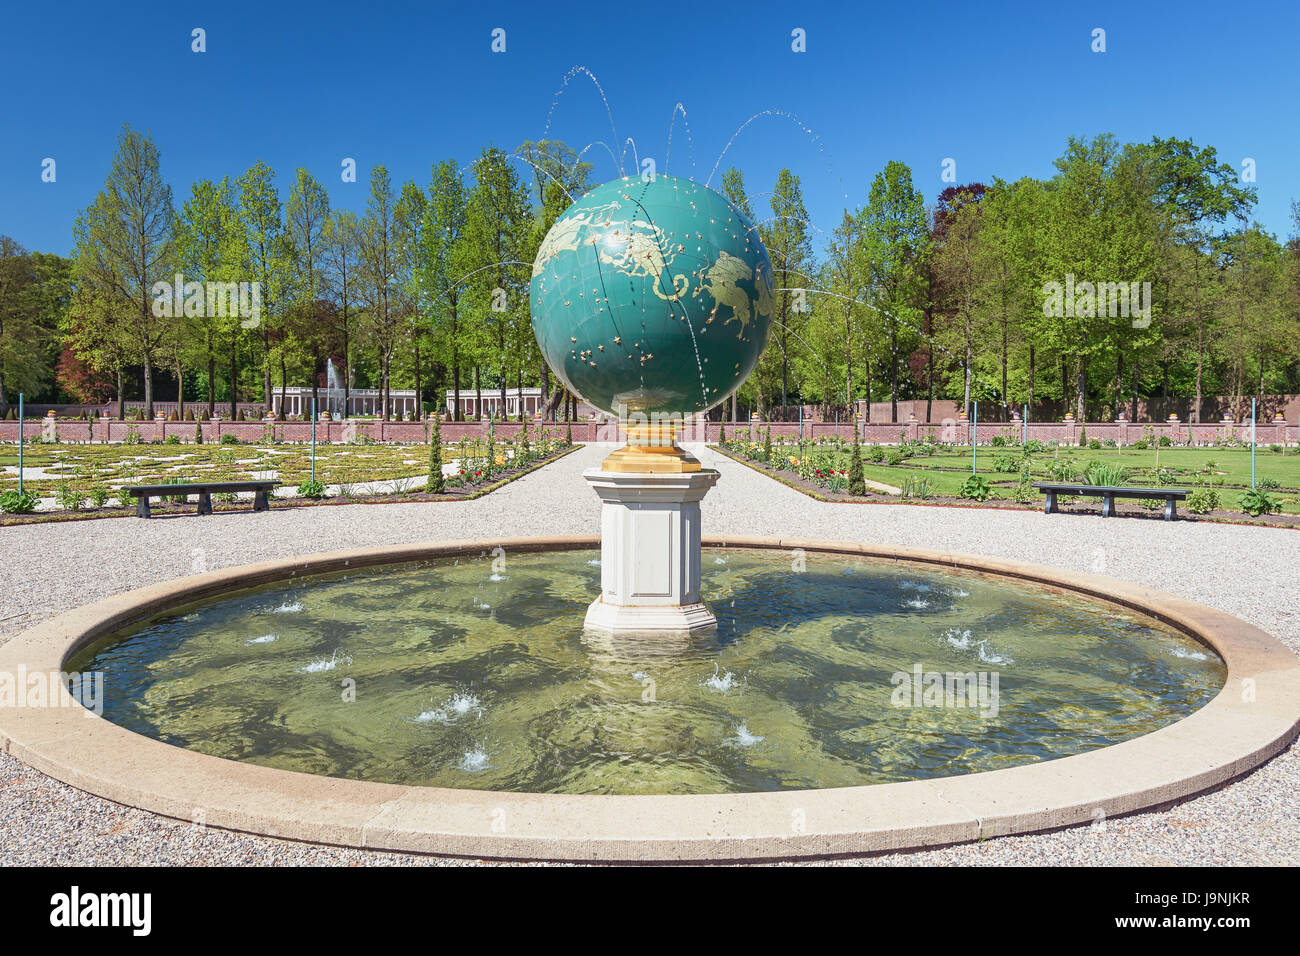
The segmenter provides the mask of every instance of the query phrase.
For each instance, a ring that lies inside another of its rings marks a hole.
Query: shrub
[[[1027,465],[1021,469],[1019,481],[1011,496],[1017,503],[1026,504],[1035,502],[1039,493],[1033,488],[1031,476]]]
[[[1007,444],[1006,439],[1003,435],[994,435],[991,440],[990,444],[994,447],[1003,447]]]
[[[129,425],[127,429],[127,433],[123,440],[123,443],[129,445],[141,444],[141,437],[137,426],[133,425]]]
[[[886,455],[885,463],[892,466],[898,465],[902,463],[904,459],[904,455],[898,450],[891,449]]]
[[[1242,511],[1247,514],[1256,517],[1281,510],[1281,504],[1267,490],[1256,488],[1249,490],[1243,494],[1240,502]]]
[[[1102,444],[1100,440],[1094,438],[1088,441],[1087,445],[1089,449],[1093,450],[1097,450],[1101,448]]]
[[[1220,504],[1219,492],[1207,484],[1200,484],[1189,494],[1186,500],[1186,507],[1189,512],[1200,515],[1206,514],[1219,508]]]
[[[443,466],[439,416],[435,416],[432,422],[430,439],[429,468],[428,479],[426,487],[429,492],[436,493],[441,493],[445,491],[445,482],[442,470]],[[525,448],[526,446],[526,422],[525,424]]]
[[[1170,447],[1173,443],[1171,437],[1167,435],[1160,435],[1157,443],[1162,447]]]
[[[68,511],[80,511],[85,499],[85,493],[83,489],[64,479],[56,485],[55,498],[59,506]]]
[[[325,486],[320,482],[309,479],[302,482],[297,488],[297,492],[300,497],[312,499],[321,499],[326,497],[325,490]]]
[[[1026,455],[1034,453],[1038,453],[1044,451],[1044,444],[1038,440],[1031,439],[1023,444],[1022,449]]]
[[[196,422],[196,427],[195,432],[194,443],[199,444],[204,444],[204,439],[201,422]]]
[[[866,490],[860,446],[855,428],[850,458],[847,483],[849,494],[855,496],[865,496]]]
[[[220,436],[219,444],[226,445],[236,445],[240,444],[240,440],[233,434],[229,433],[225,433]]]
[[[1137,450],[1147,450],[1150,446],[1150,441],[1146,437],[1139,439],[1132,443],[1132,447]]]
[[[1016,471],[1014,460],[1008,455],[997,455],[992,462],[992,467],[993,471],[1001,473],[1008,473]]]
[[[1282,445],[1278,444],[1271,444],[1268,446],[1269,452],[1277,454],[1283,453],[1284,449]]]
[[[1079,447],[1083,447],[1088,446],[1089,442],[1086,431],[1086,425],[1081,425],[1079,435],[1078,443]]]
[[[981,475],[971,475],[965,481],[958,492],[958,498],[980,501],[985,501],[992,495],[988,480]]]
[[[90,501],[96,509],[103,509],[111,496],[111,492],[108,486],[102,483],[98,483],[91,487],[89,494]]]
[[[1074,481],[1075,473],[1073,464],[1067,459],[1058,458],[1051,460],[1047,469],[1048,475],[1053,481],[1062,482]]]
[[[179,437],[174,434],[168,434],[165,438],[163,444],[168,445],[177,445],[181,443]]]
[[[1256,484],[1258,488],[1273,490],[1280,488],[1280,484],[1277,479],[1269,477],[1259,478]]]
[[[33,492],[27,491],[20,492],[12,489],[0,494],[0,511],[9,514],[27,514],[34,511],[39,499]]]
[[[869,459],[874,463],[880,463],[884,461],[886,456],[885,451],[880,445],[876,444],[871,446],[868,455]]]

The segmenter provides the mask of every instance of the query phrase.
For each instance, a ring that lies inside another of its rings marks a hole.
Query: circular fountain
[[[727,398],[757,363],[772,315],[770,265],[750,223],[717,193],[664,175],[650,182],[623,180],[593,190],[556,221],[533,269],[533,326],[547,361],[572,391],[621,419],[629,442],[583,476],[602,499],[601,535],[377,547],[313,555],[200,574],[114,596],[52,619],[0,647],[0,705],[14,702],[14,675],[66,674],[49,707],[0,706],[0,745],[39,770],[110,799],[185,820],[275,836],[371,848],[479,856],[597,860],[765,859],[915,848],[1087,822],[1166,803],[1218,785],[1279,753],[1300,728],[1300,661],[1276,640],[1227,614],[1133,584],[1006,561],[860,543],[709,537],[700,528],[700,501],[719,478],[675,443],[682,424]]]
[[[613,181],[590,191],[558,218],[541,244],[534,264],[530,300],[534,332],[545,359],[570,390],[614,417],[627,429],[627,444],[583,476],[602,499],[602,594],[590,605],[585,626],[602,632],[679,634],[716,626],[716,617],[700,599],[700,502],[719,477],[677,446],[676,438],[688,418],[703,414],[730,397],[754,369],[767,339],[773,308],[771,265],[754,223],[722,195],[695,182],[665,175]]]

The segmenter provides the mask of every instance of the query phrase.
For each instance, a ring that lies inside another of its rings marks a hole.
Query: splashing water
[[[735,735],[725,742],[730,746],[746,748],[751,747],[763,741],[765,737],[761,735],[755,735],[750,732],[746,722],[742,721],[735,727]]]
[[[349,665],[353,663],[351,656],[335,650],[328,658],[317,658],[298,670],[302,673],[319,673],[334,670],[340,662]]]
[[[272,633],[250,639],[244,643],[247,645],[270,644],[278,639],[278,635]]]
[[[457,769],[470,773],[477,773],[490,768],[489,755],[481,745],[477,745],[473,748],[465,751],[460,761],[457,765]]]
[[[271,613],[281,614],[296,613],[302,612],[303,608],[303,604],[298,600],[293,602],[286,602],[275,608]]]
[[[701,685],[722,693],[727,693],[738,685],[739,681],[731,671],[719,673],[719,666],[715,661],[715,669],[713,674],[701,682]]]
[[[442,706],[422,712],[413,719],[419,723],[436,723],[447,724],[452,723],[471,714],[481,718],[483,714],[483,710],[480,698],[473,694],[459,691],[446,700]]]

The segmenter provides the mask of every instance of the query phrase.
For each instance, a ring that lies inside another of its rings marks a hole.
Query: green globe
[[[545,236],[534,262],[531,285],[532,328],[545,359],[570,390],[598,408],[623,419],[632,414],[672,419],[705,412],[728,398],[753,371],[767,339],[773,311],[772,269],[764,246],[750,220],[718,192],[688,180],[662,175],[649,180],[623,179],[598,186],[569,207]]]

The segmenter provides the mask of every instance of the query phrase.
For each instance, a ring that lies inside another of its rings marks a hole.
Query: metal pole
[[[978,401],[973,401],[973,408],[972,433],[972,474],[977,474],[977,448],[978,444],[977,440],[978,412]]]
[[[1251,488],[1255,489],[1256,479],[1256,407],[1257,399],[1252,397],[1251,434],[1251,453],[1252,475]]]
[[[18,456],[18,492],[21,497],[23,491],[23,449],[24,441],[23,437],[24,427],[24,395],[20,391],[18,403],[18,417],[19,421],[18,434],[18,441],[19,445]]]
[[[316,400],[313,396],[312,403],[311,445],[311,481],[315,484],[316,476],[316,421],[317,417],[316,404]]]
[[[1022,445],[1027,442],[1028,412],[1028,405],[1026,402],[1023,406],[1022,427]]]

